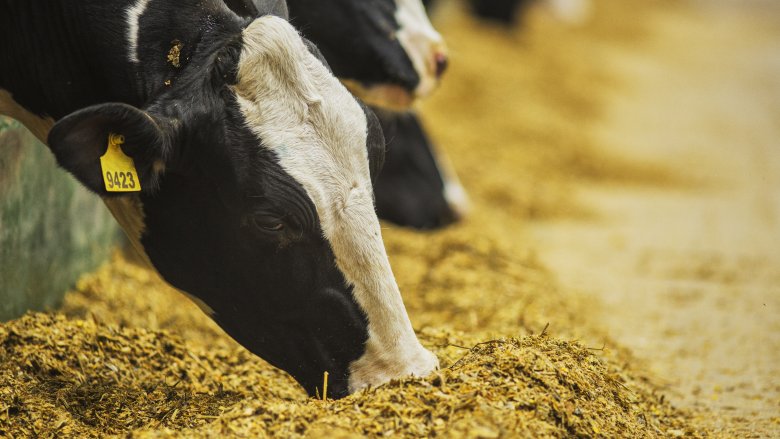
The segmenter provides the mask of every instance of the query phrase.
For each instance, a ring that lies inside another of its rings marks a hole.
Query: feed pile
[[[290,379],[241,349],[223,349],[187,342],[165,331],[152,331],[101,324],[91,320],[71,320],[61,315],[32,314],[0,327],[0,400],[4,404],[0,422],[0,435],[14,437],[88,437],[128,433],[140,437],[185,436],[189,437],[242,436],[311,437],[396,435],[410,437],[510,437],[515,435],[596,437],[684,435],[687,431],[682,418],[650,386],[635,380],[615,363],[576,343],[553,339],[546,334],[481,342],[469,349],[460,345],[469,337],[433,330],[423,332],[423,342],[437,351],[444,364],[433,377],[398,381],[336,401],[305,398]]]
[[[453,65],[445,86],[423,113],[432,133],[449,154],[473,200],[473,213],[466,222],[440,232],[423,234],[386,226],[383,232],[393,268],[413,322],[424,344],[440,357],[442,369],[432,377],[399,381],[337,401],[309,399],[289,377],[265,363],[230,340],[194,305],[160,281],[156,275],[118,255],[102,269],[82,279],[55,315],[33,314],[0,326],[0,437],[100,437],[111,434],[126,437],[350,437],[354,436],[437,437],[664,437],[698,435],[686,414],[670,406],[657,386],[626,351],[614,345],[591,317],[597,304],[575,291],[563,291],[528,247],[521,228],[525,221],[557,220],[592,214],[574,197],[572,187],[584,180],[629,181],[667,178],[662,171],[637,166],[614,157],[599,155],[581,127],[599,115],[598,88],[612,86],[602,65],[592,62],[606,46],[630,41],[638,25],[622,17],[635,17],[639,2],[603,0],[603,11],[588,28],[567,32],[543,17],[530,17],[526,28],[512,32],[474,23],[456,6],[445,6],[438,24],[453,48]]]

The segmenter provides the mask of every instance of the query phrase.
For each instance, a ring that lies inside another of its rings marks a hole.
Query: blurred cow
[[[367,102],[378,112],[388,142],[385,167],[374,187],[379,217],[401,225],[422,229],[429,229],[444,226],[462,217],[468,210],[468,198],[453,170],[445,166],[446,158],[439,155],[425,134],[420,122],[410,108],[415,99],[428,97],[436,87],[448,64],[447,50],[442,38],[431,24],[420,0],[288,0],[292,23],[319,47],[335,73],[350,90]]]

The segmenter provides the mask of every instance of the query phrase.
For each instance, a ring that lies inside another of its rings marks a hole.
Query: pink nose
[[[435,70],[435,74],[437,78],[441,78],[447,68],[448,64],[448,59],[446,54],[442,52],[438,52],[434,54]]]

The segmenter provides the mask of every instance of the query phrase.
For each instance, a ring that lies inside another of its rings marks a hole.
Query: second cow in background
[[[409,109],[416,99],[427,97],[435,90],[448,64],[446,45],[441,36],[433,27],[420,0],[287,0],[292,24],[319,47],[334,72],[350,90],[372,107],[378,115],[388,143],[385,166],[375,184],[377,208],[380,218],[405,226],[423,229],[438,228],[454,222],[466,213],[468,206],[465,191],[452,170],[444,165],[446,158],[438,156],[416,115]]]

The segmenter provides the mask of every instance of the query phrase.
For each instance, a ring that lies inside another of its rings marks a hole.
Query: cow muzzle
[[[376,83],[366,84],[359,81],[348,79],[341,79],[342,83],[356,96],[369,105],[393,111],[408,111],[418,99],[428,98],[437,88],[450,63],[447,47],[436,31],[418,33],[400,31],[398,38],[411,62],[418,81],[412,85],[404,85],[392,83]]]
[[[381,385],[395,379],[406,377],[425,377],[440,367],[438,360],[434,354],[423,347],[416,338],[408,340],[397,340],[392,347],[381,346],[370,339],[366,346],[366,354],[360,359],[352,364],[350,368],[350,376],[348,386],[350,394],[365,388]]]

